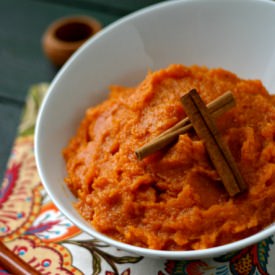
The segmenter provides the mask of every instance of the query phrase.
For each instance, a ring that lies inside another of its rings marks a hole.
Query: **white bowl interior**
[[[238,249],[267,237],[275,232],[275,224],[269,227],[258,234],[237,242],[219,247],[205,250],[170,252],[139,248],[117,242],[95,231],[75,210],[72,205],[75,199],[66,186],[63,180],[66,174],[61,151],[74,134],[77,127],[87,108],[100,102],[106,98],[109,84],[135,85],[144,78],[148,70],[155,70],[173,63],[182,63],[186,65],[196,64],[211,67],[221,67],[236,73],[239,77],[246,78],[261,79],[270,92],[275,93],[275,3],[271,1],[256,1],[252,0],[238,1],[218,1],[191,0],[187,1],[170,1],[142,10],[124,18],[104,29],[77,51],[57,75],[50,87],[47,95],[40,110],[35,137],[35,150],[39,174],[50,196],[62,212],[78,226],[89,234],[114,246],[146,256],[177,259],[210,257]]]

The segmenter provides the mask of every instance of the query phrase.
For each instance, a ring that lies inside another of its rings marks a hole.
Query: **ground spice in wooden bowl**
[[[64,155],[68,174],[66,181],[69,187],[79,200],[76,206],[82,216],[87,220],[99,231],[117,240],[137,246],[165,250],[187,250],[208,248],[232,242],[254,234],[275,221],[275,98],[268,93],[260,81],[240,79],[233,73],[220,69],[212,69],[196,66],[172,65],[165,69],[149,73],[137,87],[112,86],[109,98],[101,104],[87,110],[76,134],[64,150]],[[186,117],[186,111],[181,103],[181,97],[195,88],[206,105],[229,91],[233,93],[237,105],[216,117],[216,125],[223,141],[227,146],[242,177],[247,186],[247,190],[234,196],[229,195],[221,182],[221,178],[210,159],[204,142],[193,130],[180,134],[172,143],[140,160],[137,157],[135,151],[153,140]]]

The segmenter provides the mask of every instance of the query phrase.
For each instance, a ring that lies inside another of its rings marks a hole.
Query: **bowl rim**
[[[110,32],[113,29],[146,13],[150,13],[156,10],[166,8],[166,7],[180,3],[201,3],[206,1],[204,0],[174,0],[155,4],[154,4],[131,13],[117,20],[104,28],[99,32],[95,34],[82,45],[69,59],[58,72],[50,84],[47,92],[38,113],[34,137],[34,150],[37,168],[40,178],[49,196],[61,212],[75,225],[85,233],[111,246],[133,253],[151,258],[166,259],[200,259],[212,257],[225,254],[229,252],[235,251],[256,243],[268,237],[272,236],[275,232],[275,222],[261,231],[253,235],[237,241],[223,245],[205,249],[178,251],[158,250],[140,247],[121,242],[111,238],[99,232],[85,224],[85,220],[80,216],[83,220],[83,223],[79,224],[79,222],[65,207],[60,203],[58,198],[51,191],[45,179],[44,172],[45,172],[41,164],[41,159],[39,142],[40,130],[40,122],[43,116],[44,110],[51,95],[55,89],[56,84],[64,73],[68,70],[81,53],[93,43]],[[275,2],[268,0],[236,0],[235,3],[239,2],[252,4],[259,3],[270,6],[275,9]],[[207,0],[208,2],[217,3],[222,2],[219,0]]]

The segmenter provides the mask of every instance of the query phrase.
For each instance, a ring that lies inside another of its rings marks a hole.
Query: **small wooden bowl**
[[[45,55],[50,59],[55,66],[60,67],[64,64],[67,60],[84,42],[96,33],[102,28],[101,24],[93,18],[86,16],[77,16],[73,17],[68,17],[62,18],[52,23],[47,29],[44,34],[42,38],[42,44]]]

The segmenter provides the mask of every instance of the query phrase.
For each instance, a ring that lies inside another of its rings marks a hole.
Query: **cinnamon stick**
[[[21,275],[37,275],[41,274],[24,261],[10,250],[1,242],[0,243],[0,261],[1,267],[2,267],[12,274]]]
[[[214,117],[215,118],[221,115],[230,109],[235,106],[235,101],[231,91],[228,91],[223,94],[212,101],[208,104],[207,103],[207,107],[213,118]],[[172,132],[190,123],[190,120],[188,116],[187,116],[172,127],[168,129],[158,136],[157,138]]]
[[[161,134],[148,143],[136,150],[136,154],[139,160],[141,160],[147,156],[161,149],[175,141],[178,137],[178,136],[187,132],[193,127],[190,122],[189,117],[186,117],[180,121],[172,127],[165,131]],[[217,117],[231,108],[235,105],[235,102],[232,93],[228,91],[208,104],[207,106],[210,112],[214,118]]]
[[[182,97],[181,100],[184,107],[185,111],[189,118],[195,130],[198,135],[204,142],[210,158],[217,171],[220,176],[223,183],[226,189],[230,196],[233,196],[242,191],[246,188],[246,186],[228,147],[224,144],[215,124],[207,108],[200,97],[195,89],[193,89],[187,94]]]

